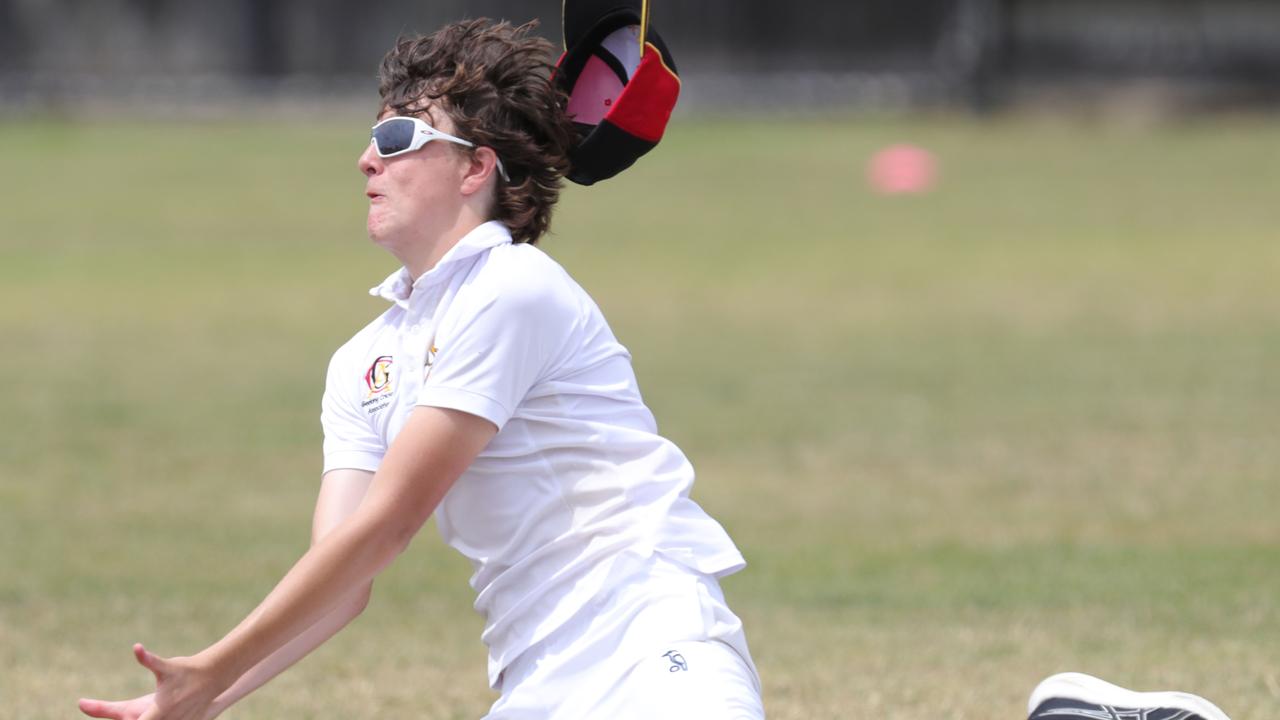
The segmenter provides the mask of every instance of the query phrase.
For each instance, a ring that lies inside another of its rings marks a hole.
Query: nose
[[[358,158],[357,166],[361,173],[368,177],[371,177],[381,172],[384,167],[382,159],[377,153],[374,145],[371,141],[365,148]]]

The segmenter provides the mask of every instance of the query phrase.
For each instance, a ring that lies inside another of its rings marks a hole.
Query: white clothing
[[[582,720],[592,718],[651,720],[755,720],[764,718],[758,676],[751,660],[740,620],[727,608],[716,578],[695,573],[659,553],[645,558],[625,553],[615,568],[627,568],[613,585],[568,622],[520,656],[504,670],[503,694],[483,720]]]
[[[529,648],[549,636],[615,584],[625,555],[644,558],[659,553],[697,574],[718,577],[740,570],[746,563],[721,526],[687,496],[695,476],[689,462],[675,445],[658,435],[654,418],[642,401],[626,349],[617,342],[595,303],[557,263],[531,244],[513,244],[505,225],[490,221],[468,234],[432,269],[413,281],[403,269],[369,292],[389,300],[393,306],[340,347],[330,363],[323,404],[325,471],[346,467],[374,471],[416,404],[452,408],[486,418],[500,430],[446,495],[435,514],[443,539],[472,562],[476,610],[485,616],[490,685],[499,687],[502,670]]]

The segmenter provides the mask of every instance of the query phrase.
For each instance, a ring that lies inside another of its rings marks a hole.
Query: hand
[[[218,714],[212,706],[221,689],[213,672],[191,657],[164,658],[150,653],[140,644],[135,644],[133,650],[137,661],[155,674],[157,690],[149,697],[150,705],[144,708],[143,698],[116,704],[110,704],[112,711],[119,706],[122,712],[142,710],[140,715],[120,715],[121,720],[205,720],[209,720]],[[111,715],[98,717],[117,717]]]
[[[154,705],[155,692],[134,699],[122,701],[105,701],[85,698],[79,700],[79,709],[88,716],[98,718],[106,718],[110,720],[137,720]]]

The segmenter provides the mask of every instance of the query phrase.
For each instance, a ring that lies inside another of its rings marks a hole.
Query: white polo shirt
[[[444,498],[435,514],[442,538],[472,562],[475,607],[487,620],[482,637],[489,649],[489,680],[496,687],[502,668],[599,596],[619,555],[659,553],[699,572],[720,577],[741,569],[746,563],[722,527],[688,497],[695,475],[689,461],[675,445],[657,434],[654,418],[642,401],[627,350],[616,340],[594,301],[558,264],[533,245],[512,243],[506,226],[490,221],[470,232],[432,269],[414,281],[403,268],[371,291],[393,305],[340,348],[331,359],[323,402],[324,472],[342,467],[374,471],[416,405],[452,408],[483,417],[500,430]]]

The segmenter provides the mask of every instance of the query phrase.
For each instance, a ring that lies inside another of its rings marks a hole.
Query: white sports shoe
[[[1082,673],[1062,673],[1050,677],[1041,682],[1031,694],[1028,704],[1028,720],[1230,720],[1222,710],[1204,698],[1184,692],[1135,692]]]

